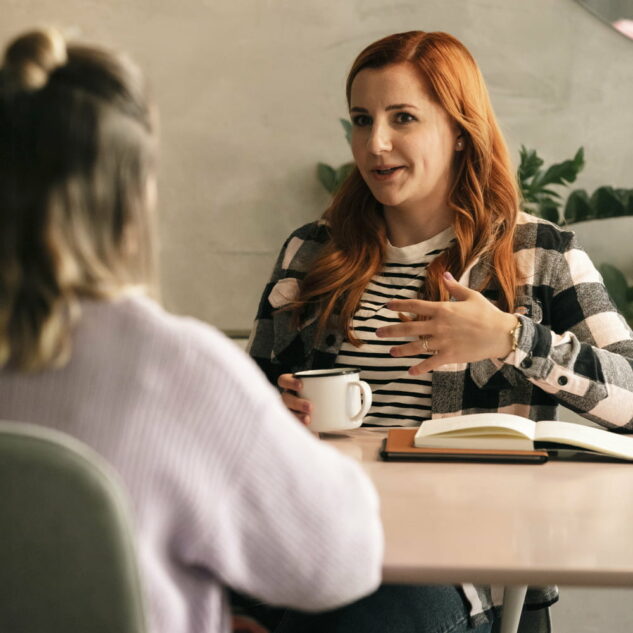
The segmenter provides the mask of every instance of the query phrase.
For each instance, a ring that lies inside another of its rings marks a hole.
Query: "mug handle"
[[[372,403],[372,394],[370,386],[364,381],[356,381],[348,383],[348,388],[356,386],[360,388],[362,396],[362,405],[360,411],[349,419],[352,421],[357,421],[363,418],[367,414]]]

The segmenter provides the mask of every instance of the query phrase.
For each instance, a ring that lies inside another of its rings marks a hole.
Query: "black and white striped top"
[[[358,348],[344,340],[336,360],[336,366],[342,367],[351,366],[361,368],[360,378],[370,384],[373,396],[373,403],[364,421],[365,424],[396,426],[417,426],[423,421],[431,417],[431,376],[430,372],[414,378],[407,370],[426,356],[393,358],[388,351],[394,346],[414,339],[410,338],[394,339],[378,339],[375,334],[376,329],[389,323],[400,322],[398,314],[386,308],[385,304],[392,299],[406,299],[417,298],[429,264],[449,245],[454,237],[454,229],[450,228],[423,242],[405,247],[394,247],[389,243],[383,268],[368,284],[353,319],[353,328],[362,345]]]

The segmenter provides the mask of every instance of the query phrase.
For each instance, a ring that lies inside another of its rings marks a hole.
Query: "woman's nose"
[[[368,151],[373,154],[379,154],[391,150],[392,144],[389,127],[383,124],[375,123],[372,127],[370,135],[368,139]]]

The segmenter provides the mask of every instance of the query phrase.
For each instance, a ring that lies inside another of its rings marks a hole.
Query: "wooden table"
[[[378,450],[387,430],[380,428],[362,428],[340,434],[322,434],[321,438],[342,452],[360,460],[379,492],[386,542],[383,580],[392,583],[449,584],[466,583],[503,585],[510,589],[504,602],[503,631],[515,631],[525,586],[554,584],[600,586],[632,586],[633,579],[633,464],[550,461],[544,465],[388,462],[379,461]]]

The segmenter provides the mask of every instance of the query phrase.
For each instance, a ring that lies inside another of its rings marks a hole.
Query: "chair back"
[[[147,633],[129,506],[121,483],[114,472],[99,455],[77,440],[59,432],[29,424],[0,421],[0,632],[5,633]]]

